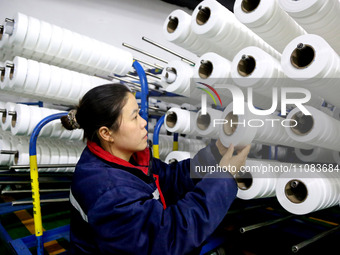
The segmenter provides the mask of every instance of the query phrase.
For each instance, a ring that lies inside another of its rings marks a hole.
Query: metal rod
[[[157,64],[152,64],[146,61],[138,59],[134,57],[135,60],[146,65],[159,69],[162,69],[165,68]]]
[[[40,200],[41,203],[45,203],[62,202],[68,202],[69,200],[69,198],[58,198],[56,199],[44,199]],[[34,202],[31,200],[27,201],[14,201],[12,202],[12,206],[19,205],[31,204]]]
[[[9,35],[12,35],[14,30],[14,21],[15,23],[14,19],[5,18],[6,26],[4,28],[4,32]]]
[[[271,225],[285,220],[289,219],[293,217],[293,215],[292,215],[278,219],[272,220],[267,221],[252,225],[244,227],[241,227],[240,230],[241,233],[244,233],[251,230],[257,229],[262,227]]]
[[[14,19],[6,18],[5,17],[5,22],[7,22],[14,23]]]
[[[196,65],[192,63],[194,62],[184,59],[180,59],[184,62],[185,62],[191,66],[195,66]]]
[[[70,167],[74,167],[77,165],[75,164],[42,164],[38,165],[38,168],[61,168]],[[27,169],[31,167],[28,165],[12,165],[14,166],[10,166],[9,169]]]
[[[2,190],[1,194],[11,194],[30,193],[33,191],[31,190]],[[40,189],[39,191],[40,193],[55,192],[67,192],[71,190],[69,189]]]
[[[119,80],[120,81],[124,81],[122,82],[128,83],[134,86],[133,90],[134,89],[137,91],[141,91],[141,90],[138,86],[138,84],[136,84],[130,81],[123,78],[122,78],[115,76],[109,76],[110,78]]]
[[[17,114],[16,111],[8,111],[7,114],[13,116],[15,116]]]
[[[8,154],[13,155],[14,153],[14,155],[18,153],[18,151],[6,150],[0,150],[0,154]]]
[[[125,76],[131,78],[135,80],[138,80],[139,82],[139,78],[135,76],[129,74],[125,74]]]
[[[112,77],[108,76],[101,75],[95,74],[93,75],[96,77],[97,77],[111,81],[112,81]]]
[[[27,181],[0,181],[0,185],[4,185],[19,184],[29,184],[32,182],[29,180]],[[69,183],[72,181],[70,180],[58,180],[54,181],[48,180],[39,180],[39,183]]]
[[[149,72],[145,71],[145,74],[158,79],[161,80],[161,77],[158,76]]]
[[[6,67],[10,68],[14,68],[14,63],[8,63],[7,62]]]
[[[161,44],[155,42],[150,39],[147,38],[143,36],[142,39],[143,40],[149,43],[166,51],[180,58],[184,61],[192,65],[195,65],[195,62],[192,61],[176,52],[166,47],[161,45]]]
[[[136,80],[140,81],[141,80],[137,77],[133,75],[129,74],[125,74],[125,76],[130,78]],[[153,84],[152,83],[148,81],[149,84]],[[160,87],[159,84],[158,87]],[[145,73],[147,73],[146,71]],[[157,78],[159,78],[158,76]]]
[[[139,78],[135,76],[130,74],[126,74],[125,76],[133,79],[136,80],[140,81],[140,80]],[[148,81],[148,83],[153,85],[157,87],[158,88],[162,88],[162,86],[158,84],[153,83]],[[160,92],[159,90],[155,90],[151,88],[149,88],[149,90],[153,90],[159,92]],[[162,91],[162,93],[164,92],[166,91]],[[140,84],[135,84],[138,85]]]
[[[296,245],[292,246],[292,250],[295,254],[296,253],[301,249],[306,246],[313,243],[314,242],[324,237],[340,230],[340,225],[338,226],[333,228],[327,231],[323,232],[322,233],[315,236],[310,239],[304,241]]]
[[[165,60],[154,55],[143,50],[137,48],[128,44],[124,43],[121,44],[126,47],[141,53],[148,56],[160,61],[165,63],[168,64],[168,61]]]
[[[168,111],[163,110],[153,106],[149,106],[149,109],[156,110],[154,111],[160,112],[164,112],[164,113]]]
[[[57,178],[62,177],[71,177],[73,176],[73,172],[40,172],[39,175],[39,177],[53,177]],[[25,177],[29,178],[30,177],[30,173],[28,172],[10,172],[4,173],[0,172],[0,177]],[[2,170],[10,170],[7,168],[9,167],[1,169]]]
[[[110,78],[115,79],[131,84],[135,86],[136,91],[141,91],[140,86],[140,84],[136,83],[133,82],[120,77],[114,76],[109,76]],[[149,88],[149,91],[154,91],[165,94],[166,92],[161,90],[157,90],[155,89]],[[128,77],[130,77],[130,75],[125,75]],[[136,77],[132,77],[135,79],[136,79]],[[137,80],[139,80],[138,77]]]

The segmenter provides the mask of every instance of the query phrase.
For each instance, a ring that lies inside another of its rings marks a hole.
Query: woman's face
[[[147,145],[147,131],[145,128],[147,123],[139,114],[139,108],[136,100],[132,93],[128,93],[128,98],[126,103],[122,110],[121,117],[121,124],[117,132],[113,132],[112,136],[114,140],[113,147],[114,145],[114,155],[122,158],[126,160],[127,158],[129,159],[132,154],[137,151],[141,151],[145,149]],[[122,155],[116,155],[120,153]]]

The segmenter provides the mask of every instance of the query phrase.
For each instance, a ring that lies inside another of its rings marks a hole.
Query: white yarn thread
[[[200,110],[196,113],[195,120],[195,126],[196,132],[199,136],[207,138],[218,138],[218,136],[219,130],[217,126],[214,126],[215,122],[213,122],[217,119],[221,119],[222,111],[213,109],[209,107],[208,106],[206,114],[202,115],[202,110]]]
[[[340,92],[338,84],[334,78],[340,78],[340,57],[322,37],[316,35],[308,34],[306,35],[300,36],[291,41],[286,47],[282,55],[281,63],[284,73],[290,78],[297,80],[300,84],[308,89],[313,93],[325,99],[329,103],[340,108],[340,104],[337,96]]]
[[[178,9],[170,13],[168,17],[164,21],[162,30],[164,35],[167,40],[175,44],[196,54],[197,55],[201,55],[211,49],[211,45],[208,41],[200,39],[191,29],[191,16],[182,10]]]
[[[282,145],[306,149],[310,149],[312,146],[306,144],[292,139],[291,137],[287,135],[284,127],[281,122],[286,120],[274,115],[259,116],[250,112],[246,104],[244,107],[245,111],[244,115],[237,115],[233,114],[233,103],[230,103],[221,115],[221,120],[226,120],[219,124],[219,138],[225,147],[229,147],[231,143],[237,148],[241,148],[253,142],[269,145]]]
[[[310,150],[304,150],[296,148],[295,149],[295,154],[299,160],[303,161],[304,162],[308,162],[327,163],[332,163],[336,162],[333,156],[334,151],[318,147],[316,147]]]
[[[340,21],[339,12],[340,14],[340,2],[336,0],[301,0],[297,1],[285,0],[279,0],[279,3],[284,10],[302,27],[310,34],[316,34],[322,37],[335,49],[338,54],[340,54],[340,29],[338,25]]]
[[[196,133],[194,123],[195,118],[195,114],[196,113],[185,110],[172,107],[174,108],[169,109],[165,115],[164,124],[166,128],[169,132],[184,134],[196,135]]]
[[[257,46],[263,49],[270,54],[277,58],[279,57],[279,53],[261,38],[236,19],[235,15],[215,0],[204,0],[193,11],[191,24],[193,32],[203,37],[210,40],[215,46],[223,48],[223,52],[217,52],[231,61],[237,52],[248,46]]]
[[[298,215],[302,215],[327,208],[337,205],[339,203],[340,185],[340,180],[338,174],[327,169],[323,172],[311,172],[312,166],[307,166],[305,165],[300,172],[283,173],[278,180],[276,187],[276,196],[281,206],[289,212]]]
[[[193,157],[193,154],[187,151],[171,151],[167,156],[165,160],[166,163],[169,164],[175,161],[179,162]]]
[[[288,136],[292,139],[298,142],[337,151],[340,151],[340,139],[339,135],[340,131],[340,121],[335,119],[321,111],[310,106],[305,106],[307,110],[312,114],[310,115],[305,115],[301,112],[299,108],[295,108],[288,114],[287,119],[295,120],[299,124],[295,127],[286,127],[285,130]]]
[[[131,53],[123,50],[111,45],[90,38],[64,29],[53,24],[48,23],[26,15],[21,13],[17,13],[14,18],[14,27],[13,32],[9,37],[9,42],[11,46],[22,47],[24,48],[23,54],[28,57],[37,60],[43,59],[45,62],[78,71],[86,72],[93,75],[99,71],[109,74],[113,73],[123,75],[129,72],[132,68],[133,57]],[[6,23],[4,28],[8,30],[10,25]],[[96,55],[100,48],[101,56]],[[20,51],[16,51],[18,54]]]
[[[244,0],[236,0],[234,7],[234,12],[237,19],[258,35],[279,52],[281,53],[289,42],[298,36],[306,34],[306,31],[295,22],[279,5],[278,0],[263,0],[257,1],[258,5],[256,6],[253,5]]]
[[[244,168],[245,170],[237,173],[234,177],[237,183],[238,187],[237,197],[246,200],[259,198],[274,197],[275,195],[275,190],[277,181],[281,173],[281,169],[284,167],[290,167],[290,163],[283,163],[278,161],[270,160],[247,159]]]

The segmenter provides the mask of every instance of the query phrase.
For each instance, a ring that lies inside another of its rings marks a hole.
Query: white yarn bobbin
[[[36,94],[41,95],[45,95],[48,90],[50,84],[51,74],[51,70],[50,65],[40,62],[39,65],[39,79],[34,91]]]
[[[57,54],[61,45],[63,38],[63,30],[59,27],[55,25],[52,25],[52,36],[48,47],[43,58],[45,62],[48,62],[52,60]]]
[[[13,67],[10,67],[9,70],[10,73],[9,78],[9,88],[22,88],[23,85],[25,81],[27,73],[27,69],[28,65],[27,59],[19,57],[16,56],[13,60]],[[7,62],[6,60],[6,65],[11,65],[11,62]]]
[[[5,66],[6,63],[4,63],[1,65],[2,69],[0,71],[0,88],[3,90],[8,90],[9,88],[9,83],[10,69]]]
[[[40,21],[40,31],[38,40],[35,47],[34,51],[38,53],[43,53],[46,51],[47,51],[52,35],[52,25],[44,21]]]
[[[220,119],[223,112],[218,110],[213,109],[208,107],[207,110],[206,114],[202,114],[202,110],[201,110],[196,113],[195,120],[195,126],[197,134],[202,137],[217,138],[218,138],[219,132],[219,128],[215,126],[214,127],[215,121],[215,120]]]
[[[61,68],[52,65],[50,66],[51,70],[51,75],[50,84],[48,89],[46,93],[50,98],[54,98],[59,92],[60,88],[61,88],[62,74]]]
[[[9,39],[9,43],[12,45],[16,45],[21,46],[23,43],[25,39],[28,27],[28,17],[25,15],[21,13],[16,13],[15,17],[12,19],[14,19],[14,23],[13,32],[10,36]],[[7,27],[10,26],[7,21],[5,28],[7,31]]]
[[[23,91],[24,91],[30,94],[34,94],[34,91],[37,85],[39,79],[40,73],[40,67],[39,62],[32,60],[28,59],[27,62],[27,74],[25,82],[23,86]]]
[[[27,135],[31,135],[34,129],[37,125],[43,118],[42,113],[42,111],[40,107],[33,106],[29,106],[30,112],[30,121],[29,128],[27,134]]]
[[[11,142],[10,141],[6,136],[2,135],[0,135],[0,150],[12,150]],[[0,154],[0,165],[3,166],[7,166],[12,164],[13,160],[13,155],[4,154]]]
[[[81,80],[82,82],[81,76],[83,75],[77,72],[72,72],[71,71],[72,77],[71,89],[67,97],[70,101],[76,104],[77,102],[78,104],[80,94],[82,89],[82,88]]]
[[[64,69],[60,69],[62,77],[61,83],[60,84],[60,88],[57,95],[56,96],[59,100],[59,98],[62,99],[67,98],[71,89],[72,79],[72,75],[70,70]]]
[[[86,36],[83,36],[83,40],[82,38],[83,44],[83,48],[79,58],[77,61],[77,63],[81,63],[85,65],[86,66],[89,61],[92,54],[92,52],[96,50],[94,47],[95,45],[94,41],[90,38]]]
[[[165,160],[166,163],[169,164],[173,162],[177,162],[185,160],[191,158],[193,156],[190,152],[186,151],[171,151],[167,156]]]
[[[73,41],[73,32],[67,29],[62,28],[63,33],[63,37],[60,48],[56,55],[57,58],[61,60],[57,61],[59,60],[54,60],[53,63],[57,63],[55,62],[61,63],[64,59],[68,59],[71,53],[72,48],[73,44],[72,39]]]
[[[29,165],[29,156],[30,158],[29,151],[29,144],[28,142],[26,143],[20,144],[17,146],[17,150],[18,152],[14,160],[14,165]]]
[[[79,59],[79,56],[80,58],[82,48],[77,45],[81,45],[81,41],[82,37],[80,34],[73,32],[72,35],[72,51],[71,49],[70,53],[68,57],[68,60],[72,62],[69,64],[71,64]]]
[[[28,17],[28,22],[27,31],[26,35],[25,40],[22,46],[23,48],[28,50],[32,52],[35,48],[37,44],[40,32],[40,21],[37,19],[32,17]]]
[[[48,123],[42,128],[39,134],[39,136],[46,137],[50,137],[53,130],[53,125],[52,127],[51,123]],[[43,119],[47,117],[48,116],[52,115],[55,111],[51,109],[41,107],[40,109],[41,113],[41,119]]]
[[[13,111],[17,112],[16,113],[16,114],[12,116],[11,127],[11,131],[12,135],[28,135],[29,125],[30,127],[31,115],[31,111],[29,106],[24,104],[16,104],[16,105]]]
[[[10,131],[11,129],[12,115],[11,117],[8,113],[14,110],[16,104],[11,102],[7,102],[5,105],[6,112],[4,113],[3,113],[1,121],[2,121],[2,125],[1,126],[3,131]]]
[[[172,107],[172,108],[168,110],[165,116],[164,120],[164,124],[167,130],[170,132],[176,133],[196,135],[196,132],[194,124],[195,116],[196,113],[185,110],[183,110],[179,108]]]

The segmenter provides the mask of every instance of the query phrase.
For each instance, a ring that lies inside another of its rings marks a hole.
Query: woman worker
[[[226,214],[237,193],[237,185],[229,172],[200,175],[195,170],[195,166],[232,166],[239,169],[245,162],[250,146],[246,147],[234,157],[232,145],[228,150],[218,141],[211,142],[208,146],[198,152],[194,158],[175,163],[167,164],[158,159],[152,158],[147,143],[146,121],[139,115],[139,109],[135,98],[128,88],[120,84],[108,84],[93,88],[84,95],[77,108],[61,119],[67,129],[84,128],[84,135],[87,140],[87,144],[76,167],[71,185],[70,200],[72,205],[70,230],[71,240],[70,248],[71,254],[152,254],[163,255],[170,254],[175,255],[186,254],[198,247],[212,234]]]

